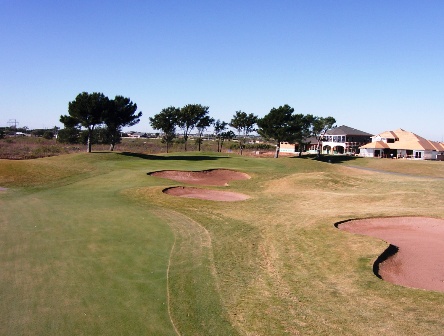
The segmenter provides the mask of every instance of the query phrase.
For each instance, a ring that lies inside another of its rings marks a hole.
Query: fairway
[[[444,219],[444,162],[386,160],[355,158],[318,161],[308,157],[259,158],[205,153],[174,153],[169,156],[95,152],[24,161],[0,161],[0,335],[393,335],[440,335],[444,329],[444,293],[404,287],[381,280],[373,274],[373,263],[388,246],[383,240],[339,231],[333,224],[350,219],[401,216],[420,216]],[[179,197],[162,193],[166,188],[183,187],[193,188],[193,184],[149,175],[153,172],[170,170],[195,171],[227,169],[247,174],[251,179],[229,181],[229,185],[197,186],[208,191],[238,193],[249,196],[238,203]]]

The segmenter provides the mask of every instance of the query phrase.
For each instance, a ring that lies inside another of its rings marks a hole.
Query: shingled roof
[[[364,145],[358,148],[364,148],[381,149],[390,148],[389,145],[391,144],[388,144],[382,141],[375,141],[377,142],[372,142]]]
[[[430,141],[411,132],[406,131],[400,128],[394,131],[386,131],[375,136],[374,138],[378,137],[383,138],[398,139],[393,143],[387,143],[380,141],[372,142],[359,148],[384,148],[397,149],[420,150],[426,150],[430,151],[434,150],[439,151],[444,151],[444,143]]]
[[[368,137],[372,136],[372,134],[358,130],[354,128],[343,125],[342,126],[336,127],[326,131],[325,135],[349,135],[364,136],[368,136]]]

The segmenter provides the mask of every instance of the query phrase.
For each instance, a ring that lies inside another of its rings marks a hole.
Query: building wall
[[[295,144],[291,144],[287,142],[284,142],[280,143],[280,152],[285,153],[295,153],[296,151],[296,146]]]

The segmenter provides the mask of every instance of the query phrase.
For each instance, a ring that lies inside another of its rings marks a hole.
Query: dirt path
[[[425,179],[440,180],[444,180],[444,178],[442,177],[428,176],[424,176],[412,174],[403,173],[395,172],[384,170],[366,167],[357,166],[351,165],[345,165],[345,167],[367,171],[381,173],[393,175],[403,177],[407,177]]]

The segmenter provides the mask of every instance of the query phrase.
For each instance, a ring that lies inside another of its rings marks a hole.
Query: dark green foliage
[[[80,132],[79,128],[75,127],[66,127],[58,131],[57,141],[61,143],[76,144],[80,143],[79,142],[79,138]]]
[[[240,152],[241,156],[245,144],[245,140],[249,133],[253,132],[255,130],[254,127],[258,119],[259,118],[252,113],[248,114],[239,110],[235,112],[235,114],[231,120],[229,125],[234,128],[238,131],[238,136]]]
[[[86,128],[88,152],[91,152],[91,145],[98,142],[111,144],[110,150],[114,149],[115,144],[119,143],[120,139],[120,131],[123,126],[133,126],[139,122],[143,112],[136,113],[138,107],[130,99],[122,96],[116,96],[114,100],[109,100],[109,98],[100,93],[95,92],[90,94],[85,91],[77,96],[75,100],[69,103],[68,111],[70,115],[61,115],[60,120],[68,130],[66,135],[62,135],[62,142],[69,142],[73,141],[74,129],[78,127]],[[95,128],[101,124],[106,124],[106,134],[102,132],[101,134],[94,132]],[[94,136],[99,138],[94,140]],[[82,138],[79,142],[83,143]],[[81,138],[85,137],[82,134]]]
[[[269,140],[274,140],[276,144],[276,152],[275,157],[277,158],[279,154],[280,144],[282,142],[291,142],[293,143],[300,142],[310,134],[310,129],[313,118],[311,115],[293,114],[294,110],[295,109],[286,104],[277,108],[272,108],[269,113],[257,121],[258,127],[259,125],[258,133],[266,139]]]
[[[94,92],[90,94],[86,92],[77,95],[76,100],[69,102],[68,109],[69,115],[62,115],[59,120],[67,127],[74,127],[79,125],[87,129],[88,134],[87,147],[87,151],[91,153],[92,135],[93,131],[96,126],[102,123],[103,115],[109,104],[109,99],[101,93]]]
[[[92,145],[103,144],[111,144],[112,139],[111,138],[111,134],[107,128],[99,126],[93,130],[91,136],[91,140],[90,140]],[[79,143],[83,144],[87,144],[88,142],[88,131],[86,130],[81,130],[79,136]]]
[[[196,125],[196,127],[198,130],[198,137],[196,140],[196,141],[198,145],[198,151],[202,150],[201,149],[202,139],[203,133],[207,127],[214,123],[214,119],[207,115],[205,115],[200,119],[199,119]]]
[[[54,138],[54,133],[51,131],[45,131],[42,136],[44,138],[49,140],[50,139]]]
[[[109,139],[110,149],[112,152],[116,144],[120,142],[120,135],[122,127],[127,126],[132,126],[140,122],[140,117],[142,116],[142,112],[140,111],[136,114],[137,108],[137,104],[134,103],[128,98],[118,95],[114,100],[110,100],[107,108],[104,112],[102,116],[103,123],[106,125]]]
[[[182,129],[183,133],[185,148],[185,152],[187,149],[187,145],[188,137],[190,133],[198,124],[201,120],[208,117],[209,110],[209,106],[203,106],[200,104],[188,104],[180,109],[177,120],[177,126]]]
[[[274,150],[275,147],[269,144],[262,143],[258,143],[256,144],[244,144],[244,150],[257,151],[269,151]],[[240,146],[239,142],[234,142],[230,144],[229,148],[232,150],[236,150],[240,148]]]
[[[45,129],[35,129],[31,131],[31,135],[37,137],[42,137],[43,135],[46,131]]]
[[[317,150],[317,156],[319,157],[321,152],[320,148],[320,144],[324,135],[326,131],[334,127],[334,125],[336,122],[335,118],[334,118],[330,116],[328,117],[314,117],[313,123],[312,134],[316,137],[318,141]]]
[[[176,136],[176,131],[177,119],[181,109],[171,106],[170,107],[162,109],[162,111],[154,116],[149,118],[150,124],[154,129],[163,131],[162,139],[162,143],[165,143],[167,147],[165,148],[168,154],[169,146],[173,141]]]
[[[213,123],[214,129],[214,133],[216,137],[217,143],[217,152],[221,152],[222,144],[224,139],[223,139],[222,135],[227,128],[228,124],[227,122],[221,121],[218,119]]]
[[[225,140],[231,140],[236,136],[234,132],[232,130],[228,130],[230,131],[221,132],[219,137],[220,139],[220,146],[218,146],[220,152],[222,151],[222,147]]]

